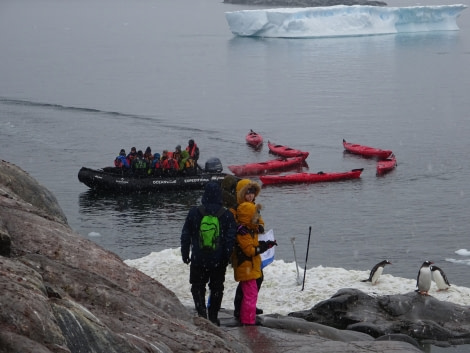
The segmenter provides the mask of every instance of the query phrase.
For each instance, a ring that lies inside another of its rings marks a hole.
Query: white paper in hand
[[[273,262],[275,254],[275,246],[272,247],[260,255],[262,260],[261,267],[262,269],[268,265]],[[274,241],[274,234],[272,229],[271,229],[263,234],[259,234],[258,236],[258,240],[261,241],[267,241],[269,240]]]

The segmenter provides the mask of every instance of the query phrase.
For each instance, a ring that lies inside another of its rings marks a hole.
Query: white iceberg
[[[460,14],[467,6],[462,4],[457,5],[397,7],[363,6],[359,5],[349,6],[342,5],[325,7],[297,8],[285,8],[235,11],[225,13],[226,18],[231,32],[238,36],[263,37],[298,38],[330,37],[335,36],[352,36],[431,31],[458,30],[456,21]]]

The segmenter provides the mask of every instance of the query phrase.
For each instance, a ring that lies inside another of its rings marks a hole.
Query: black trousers
[[[210,296],[209,319],[212,321],[217,320],[217,316],[220,309],[223,297],[225,276],[226,272],[226,266],[209,267],[190,265],[190,277],[191,291],[195,305],[196,310],[199,316],[207,318],[207,314],[205,297],[206,291],[206,285],[209,284]]]

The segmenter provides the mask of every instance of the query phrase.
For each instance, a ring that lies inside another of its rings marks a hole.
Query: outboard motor
[[[222,163],[221,163],[220,159],[216,157],[211,157],[213,158],[208,159],[205,164],[205,172],[212,173],[221,173],[223,169]]]

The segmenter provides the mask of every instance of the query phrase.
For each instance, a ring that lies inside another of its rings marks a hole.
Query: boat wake
[[[68,106],[57,104],[38,102],[28,101],[29,100],[12,99],[0,97],[0,102],[4,104],[23,106],[41,107],[45,108],[61,110],[76,111],[95,113],[106,114],[117,116],[129,117],[130,115],[122,113],[109,111],[103,111],[91,108],[76,107]],[[136,117],[133,114],[132,117]]]
[[[205,132],[208,131],[192,127],[184,126],[173,124],[164,123],[164,120],[151,115],[143,115],[112,111],[83,107],[70,106],[58,104],[42,102],[38,102],[26,100],[2,97],[0,97],[0,104],[27,107],[33,107],[61,111],[74,112],[94,115],[99,116],[111,117],[116,120],[121,120],[126,121],[130,120],[140,122],[159,123],[161,127],[184,131],[199,132]]]
[[[454,5],[402,7],[354,6],[343,5],[323,7],[246,10],[225,13],[231,32],[239,36],[262,37],[301,38],[372,35],[384,34],[459,30],[456,21],[460,14],[468,6],[461,4]]]

